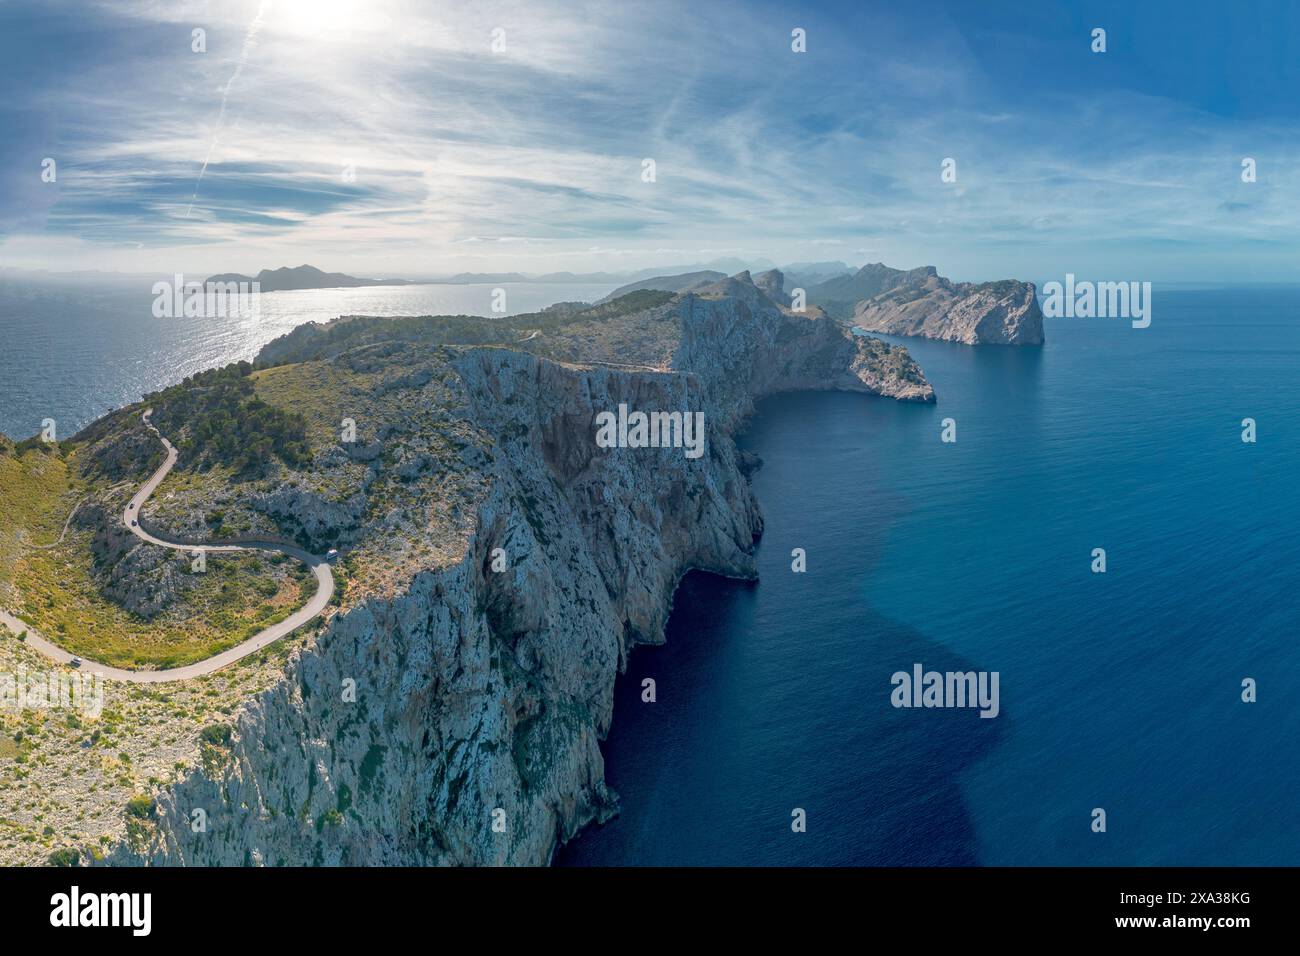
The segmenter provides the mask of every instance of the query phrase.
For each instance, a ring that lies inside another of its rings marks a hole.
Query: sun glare
[[[348,33],[364,27],[370,19],[365,3],[360,0],[267,0],[265,16],[270,27],[301,36],[321,36]]]

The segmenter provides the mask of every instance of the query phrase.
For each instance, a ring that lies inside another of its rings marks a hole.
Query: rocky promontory
[[[240,706],[227,727],[204,744],[204,760],[156,794],[156,810],[105,858],[119,864],[541,864],[583,827],[617,812],[618,799],[605,783],[600,742],[611,727],[614,681],[636,644],[662,642],[676,583],[690,568],[752,579],[762,517],[732,437],[763,395],[798,389],[843,389],[914,401],[934,401],[934,392],[905,349],[848,331],[816,309],[796,314],[773,298],[779,274],[756,282],[744,273],[685,293],[642,292],[579,312],[546,312],[509,318],[352,319],[300,329],[267,347],[252,378],[260,401],[299,405],[310,418],[311,462],[285,468],[273,480],[301,489],[269,513],[286,530],[340,545],[344,596],[313,640],[291,656],[281,681]],[[679,447],[602,447],[595,439],[596,416],[620,408],[704,414],[704,454],[691,458]],[[161,500],[154,522],[183,527],[211,504],[213,489],[189,502],[184,485]],[[373,456],[340,453],[337,428],[343,417],[356,422],[358,447],[378,446]],[[222,506],[233,512],[268,486],[226,488]],[[204,830],[193,828],[194,810],[203,809]]]
[[[1039,345],[1044,341],[1042,318],[1033,283],[1011,280],[983,283],[955,283],[939,275],[932,265],[904,272],[876,263],[866,265],[853,276],[837,277],[809,290],[809,301],[823,305],[828,312],[867,331],[903,336],[915,336],[970,344]]]

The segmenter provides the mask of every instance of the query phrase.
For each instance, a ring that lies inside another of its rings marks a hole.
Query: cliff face
[[[746,579],[755,575],[753,544],[763,524],[730,435],[763,394],[797,388],[842,388],[933,401],[933,393],[904,350],[851,335],[823,316],[791,316],[743,276],[704,294],[682,296],[631,324],[643,337],[624,351],[669,359],[663,371],[594,367],[504,348],[432,348],[421,353],[421,362],[446,361],[455,393],[446,406],[475,426],[458,454],[481,478],[457,558],[416,569],[391,591],[370,593],[332,617],[315,642],[291,660],[282,681],[241,708],[230,740],[208,747],[203,764],[161,794],[149,836],[111,852],[108,863],[201,864],[540,864],[583,826],[615,812],[618,798],[605,786],[599,742],[611,726],[614,680],[634,644],[661,642],[676,582],[691,567]],[[594,441],[596,416],[622,404],[636,410],[704,412],[707,439],[703,455],[689,459],[680,448],[602,448]],[[546,348],[559,352],[593,340],[579,328],[570,339],[548,332]],[[410,524],[388,514],[359,533],[381,537]],[[205,829],[191,826],[197,809],[204,810]],[[322,364],[350,361],[347,351]],[[596,344],[613,347],[616,331]]]
[[[852,274],[834,276],[808,289],[809,301],[818,304],[834,317],[844,319],[851,315],[857,302],[875,297],[903,285],[916,285],[938,275],[934,266],[926,266],[911,270],[900,270],[886,266],[882,263],[868,263]]]
[[[1038,345],[1043,343],[1042,315],[1035,298],[1034,284],[1010,280],[987,283],[954,283],[938,274],[932,266],[906,272],[871,263],[853,277],[837,279],[811,291],[809,300],[823,304],[831,314],[850,320],[864,330],[903,336],[916,336],[972,344]]]

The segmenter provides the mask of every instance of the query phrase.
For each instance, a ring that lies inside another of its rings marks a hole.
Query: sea
[[[1151,327],[1137,330],[1123,319],[1048,319],[1044,348],[979,347],[906,339],[938,393],[933,407],[844,393],[785,394],[762,401],[740,443],[765,461],[753,484],[766,518],[755,584],[692,572],[679,587],[664,646],[636,649],[618,686],[613,727],[605,747],[607,779],[621,797],[621,814],[563,847],[557,862],[574,865],[1297,865],[1300,856],[1300,288],[1200,288],[1155,289]],[[925,670],[999,673],[999,715],[984,719],[975,708],[895,708],[893,674]],[[804,549],[807,571],[794,572],[793,549]],[[1247,417],[1255,421],[1255,443],[1241,440]],[[644,679],[655,680],[655,702],[643,701]],[[1105,549],[1105,572],[1094,572],[1094,549]],[[944,419],[952,419],[956,441],[943,442]]]
[[[82,274],[33,278],[0,276],[0,433],[23,439],[41,431],[43,419],[53,418],[58,436],[68,437],[105,413],[206,369],[253,358],[264,344],[305,322],[327,322],[341,315],[411,316],[449,314],[510,315],[534,311],[559,301],[593,301],[613,290],[610,284],[514,283],[432,284],[259,293],[256,313],[223,318],[154,316],[155,282],[175,283],[172,275]],[[497,288],[506,290],[503,300],[492,297]]]
[[[1048,319],[1043,348],[978,347],[905,339],[938,393],[935,406],[843,393],[797,393],[764,399],[738,441],[764,461],[753,482],[766,519],[755,583],[691,572],[678,588],[664,646],[637,648],[617,688],[613,729],[604,745],[607,778],[620,797],[620,815],[579,835],[556,854],[559,865],[859,864],[870,865],[1300,865],[1300,287],[1156,287],[1150,328],[1134,329],[1126,319]],[[148,281],[0,281],[0,431],[22,438],[53,416],[65,435],[105,412],[202,369],[253,356],[261,345],[301,322],[349,314],[491,313],[490,287],[435,285],[265,294],[258,322],[153,318]],[[969,707],[896,707],[895,676],[922,671],[998,674],[998,716]],[[507,285],[510,312],[605,295],[608,286]],[[643,679],[655,679],[654,702],[643,700]]]

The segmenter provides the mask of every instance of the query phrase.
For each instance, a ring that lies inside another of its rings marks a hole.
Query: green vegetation
[[[199,736],[201,741],[210,744],[223,747],[228,746],[232,738],[232,728],[227,725],[209,725],[202,729]]]
[[[316,821],[316,829],[319,834],[325,825],[333,826],[341,826],[344,822],[344,817],[340,812],[334,809],[329,809]]]
[[[477,316],[345,317],[325,325],[305,324],[270,344],[264,351],[266,358],[259,362],[259,368],[333,357],[360,346],[382,342],[403,342],[424,344],[493,345],[525,346],[525,336],[537,330],[544,335],[570,326],[604,321],[638,313],[665,304],[675,298],[673,293],[651,290],[637,290],[610,302],[584,309],[554,308],[540,312],[490,318]]]
[[[49,453],[43,448],[32,448],[21,452],[13,449],[10,454],[0,455],[0,512],[5,515],[4,529],[0,529],[0,602],[10,604],[14,589],[14,578],[21,558],[35,548],[56,542],[81,489],[63,458]]]
[[[366,417],[361,410],[367,408],[381,376],[376,373],[355,373],[331,363],[312,362],[259,370],[250,377],[259,400],[281,409],[305,408],[305,435],[313,446],[335,445],[339,442],[340,421],[346,416],[364,422]]]
[[[314,587],[306,567],[253,553],[209,555],[206,571],[194,572],[187,553],[159,550],[145,555],[139,570],[113,580],[121,559],[109,533],[140,476],[133,473],[135,464],[162,450],[156,438],[139,427],[138,412],[105,429],[103,420],[58,447],[39,442],[5,442],[0,455],[0,510],[6,517],[0,532],[0,605],[74,654],[119,667],[176,667],[213,656],[294,613]],[[275,455],[278,442],[292,458],[304,449],[302,420],[256,399],[246,363],[213,376],[196,376],[195,394],[202,398],[184,399],[178,389],[160,393],[157,408],[192,412],[202,424],[192,446],[208,455],[221,454],[221,446],[206,429],[224,429],[226,421],[247,446],[239,460],[245,469],[265,458],[267,444]],[[196,480],[207,490],[207,477],[179,471],[164,484],[168,489]],[[231,471],[215,466],[208,471],[230,481]],[[167,596],[161,607],[151,604],[160,592]],[[249,436],[263,431],[261,445]]]
[[[201,467],[222,464],[243,475],[262,475],[275,457],[292,467],[300,467],[309,460],[305,419],[299,414],[272,406],[257,397],[250,376],[253,369],[251,363],[241,362],[192,376],[175,386],[145,397],[154,407],[154,424],[173,439],[188,467]]]
[[[139,819],[147,819],[152,818],[156,810],[156,803],[154,799],[146,795],[135,795],[126,803],[126,814]]]
[[[0,708],[0,865],[47,865],[72,859],[69,849],[79,850],[81,866],[100,861],[128,834],[135,834],[146,847],[152,838],[154,820],[127,813],[127,801],[136,796],[158,797],[173,782],[200,764],[200,733],[204,727],[232,723],[242,703],[282,679],[282,663],[275,659],[259,665],[255,656],[203,678],[162,684],[114,683],[106,690],[103,709],[98,717],[78,712],[74,721],[67,709]],[[0,637],[0,673],[43,672],[51,668],[44,656],[12,639]]]
[[[675,293],[646,289],[634,291],[618,298],[575,314],[572,320],[586,322],[621,317],[663,305],[675,297]]]
[[[1004,279],[977,284],[973,287],[976,291],[987,292],[997,296],[1004,296],[1016,293],[1027,287],[1016,279]]]
[[[185,553],[167,551],[166,559],[182,583],[173,604],[150,620],[132,613],[105,597],[96,581],[90,531],[70,532],[62,545],[48,550],[29,550],[16,560],[13,578],[19,596],[17,616],[72,653],[113,666],[168,668],[201,661],[239,643],[289,615],[306,601],[314,585],[308,571],[295,561],[276,564],[255,552],[209,555],[205,573],[193,573]]]
[[[50,866],[59,867],[74,867],[80,865],[80,854],[76,849],[70,848],[62,848],[52,852],[48,855],[47,860]]]

